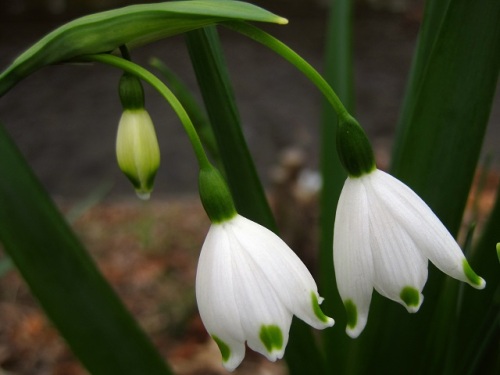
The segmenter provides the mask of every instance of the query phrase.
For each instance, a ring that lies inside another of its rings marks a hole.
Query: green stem
[[[221,23],[221,25],[238,32],[266,46],[281,56],[293,65],[315,84],[333,107],[340,120],[348,120],[352,118],[351,116],[334,91],[324,78],[306,61],[299,55],[286,45],[266,32],[252,25],[242,22],[234,22],[228,21]]]
[[[126,45],[121,45],[119,48],[121,54],[123,58],[129,61],[132,61],[131,57],[130,52]]]
[[[204,150],[203,146],[193,124],[184,108],[177,98],[167,86],[158,78],[150,72],[142,67],[132,62],[116,56],[107,54],[96,54],[83,56],[78,58],[79,61],[99,62],[119,68],[138,77],[152,86],[168,101],[179,118],[188,136],[196,156],[200,169],[211,168],[211,165]]]

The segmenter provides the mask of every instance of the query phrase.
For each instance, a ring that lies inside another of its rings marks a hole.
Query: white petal
[[[276,296],[290,312],[315,328],[321,329],[333,325],[333,319],[326,317],[319,309],[318,305],[313,305],[313,294],[317,301],[321,300],[318,294],[316,284],[307,268],[293,251],[275,234],[264,227],[239,215],[234,221],[239,230],[239,239],[243,244],[247,254],[262,272],[262,277],[268,286],[274,290]]]
[[[386,297],[402,304],[411,312],[417,312],[423,300],[421,292],[427,279],[427,258],[422,255],[407,230],[398,219],[394,217],[388,206],[388,202],[382,198],[380,183],[376,175],[370,175],[365,181],[370,206],[369,211],[372,239],[371,243],[374,263],[375,279],[375,287],[378,292]]]
[[[234,218],[228,227],[228,231],[233,255],[233,261],[235,293],[235,301],[240,312],[241,325],[249,347],[265,356],[272,361],[282,357],[288,340],[288,335],[292,314],[281,301],[272,287],[268,282],[265,274],[258,263],[252,259],[246,240],[241,237],[243,233]],[[279,329],[281,336],[279,346],[265,340],[266,336],[261,337],[268,326],[273,326],[276,333]]]
[[[443,224],[430,208],[419,196],[403,183],[385,172],[377,171],[377,194],[390,211],[394,218],[398,220],[411,237],[420,251],[439,269],[450,276],[468,283],[476,288],[484,288],[485,284],[484,280],[476,275],[470,268],[459,246]]]
[[[349,335],[354,338],[358,336],[364,328],[366,324],[373,288],[373,263],[370,245],[370,237],[368,217],[368,203],[365,189],[360,179],[347,178],[340,196],[337,208],[334,232],[334,246],[333,250],[335,273],[338,289],[348,314],[348,325],[346,330]]]
[[[226,232],[222,225],[212,225],[208,233],[201,252],[198,265],[196,281],[196,294],[200,316],[207,330],[211,336],[215,336],[216,342],[221,341],[229,347],[229,354],[223,359],[224,365],[230,371],[238,366],[243,359],[245,353],[244,336],[240,321],[240,313],[234,297],[235,293],[233,279],[232,257],[230,245]]]

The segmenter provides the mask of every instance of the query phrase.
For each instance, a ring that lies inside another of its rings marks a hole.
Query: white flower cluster
[[[348,315],[347,334],[355,339],[366,325],[373,288],[380,294],[405,306],[409,312],[417,312],[423,300],[422,290],[427,280],[428,260],[432,261],[441,271],[478,289],[485,287],[485,282],[472,271],[457,243],[429,207],[406,185],[384,172],[375,169],[358,177],[347,178],[338,203],[334,232],[334,263],[337,285]],[[220,348],[224,367],[231,372],[241,363],[245,354],[245,342],[252,349],[264,355],[271,361],[282,358],[288,341],[289,329],[294,314],[314,328],[321,329],[334,325],[334,321],[322,313],[319,305],[322,301],[313,278],[305,266],[290,248],[276,235],[267,229],[235,213],[230,218],[212,224],[202,249],[197,270],[196,293],[200,315],[208,332]]]

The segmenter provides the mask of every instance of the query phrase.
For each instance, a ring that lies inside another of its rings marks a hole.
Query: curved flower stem
[[[153,86],[169,103],[179,118],[188,136],[196,156],[200,170],[211,166],[199,137],[190,118],[182,105],[177,98],[172,92],[160,79],[144,68],[134,63],[123,58],[108,54],[85,55],[77,59],[80,61],[99,62],[116,67],[134,75]]]
[[[315,84],[333,107],[340,120],[344,120],[353,119],[349,113],[327,81],[306,61],[299,55],[286,45],[271,35],[256,27],[247,23],[241,22],[234,22],[229,21],[221,23],[221,25],[238,32],[266,46],[281,56],[293,65]]]

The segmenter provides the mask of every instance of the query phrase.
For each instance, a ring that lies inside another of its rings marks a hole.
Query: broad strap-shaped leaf
[[[65,24],[44,37],[18,57],[0,76],[0,97],[20,80],[43,66],[73,59],[83,55],[111,52],[120,46],[126,44],[132,46],[142,45],[152,41],[220,22],[224,20],[240,20],[279,23],[287,23],[286,20],[252,4],[237,1],[221,0],[194,0],[190,1],[176,1],[153,4],[147,4],[135,5],[85,16]]]
[[[238,212],[250,219],[257,222],[271,230],[276,231],[276,224],[267,200],[242,131],[240,117],[236,103],[231,81],[225,63],[217,31],[212,27],[208,27],[188,33],[186,39],[190,56],[204,102],[217,143],[228,184]]]
[[[417,83],[412,85],[411,101],[406,102],[405,114],[399,126],[393,157],[392,172],[417,192],[431,207],[453,234],[457,233],[478,159],[496,87],[500,63],[500,2],[485,0],[471,2],[467,0],[456,0],[450,2],[445,12],[439,7],[431,7],[443,16],[443,20],[434,31],[425,33],[429,41],[419,40],[420,45],[429,44],[433,47],[421,48],[424,64],[414,63],[419,75],[413,78]],[[429,15],[429,23],[439,24]]]
[[[167,375],[171,373],[159,354],[111,288],[53,203],[4,129],[0,125],[0,242],[18,269],[50,319],[86,368],[94,375],[122,374],[126,375],[145,374]]]
[[[460,349],[456,365],[457,373],[498,373],[500,344],[500,265],[496,251],[496,245],[500,240],[499,230],[500,226],[500,184],[497,189],[496,202],[491,212],[481,237],[472,255],[473,260],[487,282],[487,287],[482,293],[476,293],[468,288],[464,289],[462,297],[462,308],[459,315],[459,329],[456,333],[457,340],[456,345]],[[496,370],[492,369],[497,366]]]

